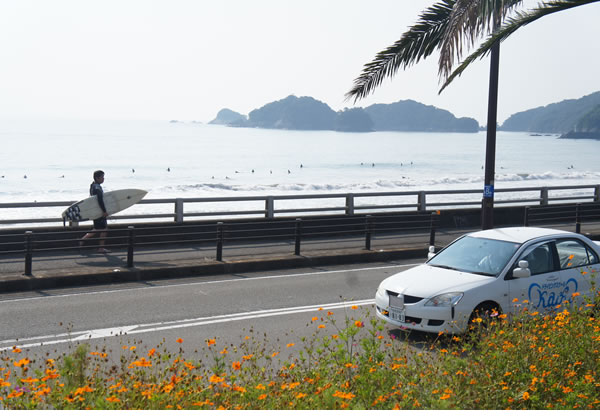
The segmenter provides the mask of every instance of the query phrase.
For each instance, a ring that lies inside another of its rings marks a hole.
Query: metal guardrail
[[[289,215],[328,214],[335,213],[348,215],[363,214],[381,211],[405,210],[422,212],[452,207],[469,208],[480,206],[482,190],[477,189],[441,190],[361,193],[260,196],[159,199],[144,199],[138,205],[168,204],[173,206],[173,211],[164,213],[132,214],[111,216],[111,220],[125,220],[129,222],[152,219],[169,219],[182,224],[184,220],[221,217],[256,216],[272,219],[279,215]],[[564,186],[501,188],[495,190],[495,206],[517,205],[547,205],[559,202],[600,202],[600,185],[573,185]],[[63,219],[50,217],[10,219],[3,219],[1,209],[19,209],[67,207],[75,203],[70,201],[38,202],[0,203],[0,225],[62,223]],[[262,209],[221,211],[185,212],[186,204],[199,203],[221,203],[223,202],[245,203],[250,202],[264,203]],[[301,203],[308,200],[344,200],[340,205],[332,206],[301,207]],[[370,199],[390,198],[388,197],[409,198],[406,202],[389,204],[357,203]],[[294,201],[294,207],[288,208],[277,207],[277,203]],[[452,201],[434,200],[444,196],[460,197]],[[467,199],[463,196],[474,196],[473,200]],[[566,194],[570,191],[576,193]]]
[[[405,214],[401,217],[386,215],[327,218],[305,220],[301,219],[265,222],[217,222],[212,224],[177,226],[156,228],[150,227],[137,228],[130,226],[125,229],[110,229],[106,240],[111,248],[127,249],[127,268],[133,268],[135,251],[144,247],[190,246],[205,245],[214,246],[216,261],[223,261],[224,244],[245,241],[257,243],[268,241],[275,243],[293,243],[295,256],[301,255],[302,242],[311,239],[320,239],[333,242],[343,237],[364,237],[364,249],[371,250],[371,245],[374,235],[380,234],[388,236],[401,234],[405,237],[429,234],[429,244],[434,246],[439,216],[438,212]],[[31,230],[20,234],[0,235],[0,255],[15,256],[24,256],[24,275],[32,276],[33,269],[33,257],[35,253],[46,252],[79,253],[96,247],[97,238],[83,240],[85,244],[81,245],[80,231],[41,232],[37,233]]]

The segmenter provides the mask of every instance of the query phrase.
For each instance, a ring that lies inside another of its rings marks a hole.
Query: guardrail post
[[[425,191],[419,191],[418,194],[418,201],[417,208],[418,206],[418,211],[426,211],[426,195]]]
[[[25,275],[30,276],[32,275],[32,264],[33,242],[33,231],[26,231],[25,234]]]
[[[546,187],[542,187],[540,191],[540,205],[548,205],[548,188]]]
[[[525,227],[529,226],[529,215],[530,207],[528,206],[526,206],[524,210],[524,225]]]
[[[346,209],[345,214],[350,216],[353,215],[354,215],[354,194],[350,193],[346,195]]]
[[[175,200],[175,222],[181,224],[179,223],[183,223],[184,215],[184,203],[183,199],[179,198]]]
[[[269,195],[266,199],[265,206],[265,216],[270,219],[274,218],[274,197]]]
[[[581,207],[580,203],[577,203],[576,206],[575,218],[576,226],[576,233],[581,233]]]
[[[224,230],[224,226],[223,222],[217,222],[217,239],[216,260],[218,261],[222,261],[223,245]]]
[[[301,217],[296,219],[295,230],[295,249],[294,254],[298,256],[300,255],[301,237],[301,225],[302,221]]]
[[[373,224],[371,215],[366,215],[365,220],[365,246],[366,250],[371,250],[371,246],[372,226]]]
[[[134,247],[135,237],[134,226],[128,226],[128,241],[127,262],[127,267],[130,268],[134,267]]]
[[[600,201],[600,185],[596,185],[594,189],[594,201],[596,202]]]
[[[437,211],[431,213],[430,224],[430,234],[429,245],[431,246],[435,246],[436,225],[436,223],[435,216],[439,214]]]

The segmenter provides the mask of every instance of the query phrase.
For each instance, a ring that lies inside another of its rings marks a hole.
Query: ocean
[[[12,120],[0,122],[0,203],[56,201],[76,201],[87,197],[94,169],[105,170],[104,191],[126,188],[140,188],[148,191],[147,199],[336,193],[466,189],[483,189],[486,133],[436,133],[402,132],[345,133],[326,131],[297,131],[236,128],[191,122],[147,121],[34,121]],[[560,139],[555,135],[531,135],[527,133],[497,132],[495,188],[600,184],[600,141]],[[33,216],[59,217],[57,209],[32,209]],[[0,208],[0,218],[22,217],[20,210]],[[136,212],[157,211],[143,206],[137,206]],[[230,208],[240,203],[219,204]]]

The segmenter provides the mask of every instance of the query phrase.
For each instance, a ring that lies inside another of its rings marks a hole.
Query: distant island
[[[294,130],[329,130],[345,132],[400,131],[437,132],[477,132],[479,128],[477,121],[472,118],[457,118],[448,111],[429,106],[410,100],[401,101],[390,104],[377,104],[364,108],[347,108],[341,111],[335,111],[326,104],[311,97],[298,97],[291,95],[281,100],[272,102],[250,112],[248,116],[233,111],[229,109],[222,109],[210,124],[220,124],[235,127],[245,127]]]
[[[577,138],[600,139],[600,92],[596,92],[578,99],[570,99],[517,113],[508,118],[498,129],[504,131],[519,131],[535,133],[551,133],[560,134],[562,138]]]

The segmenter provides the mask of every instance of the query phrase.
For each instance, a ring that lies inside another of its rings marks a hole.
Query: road
[[[182,347],[188,356],[198,349],[206,349],[206,340],[216,339],[216,346],[240,346],[245,340],[275,351],[287,351],[289,343],[301,343],[303,338],[320,332],[318,328],[327,312],[333,312],[338,323],[342,323],[347,315],[364,320],[373,314],[372,304],[376,287],[387,276],[409,268],[420,262],[416,260],[296,269],[238,275],[221,275],[153,282],[129,283],[65,289],[60,289],[0,295],[0,315],[3,326],[0,332],[0,350],[10,351],[15,345],[34,355],[54,355],[71,350],[79,342],[89,342],[92,349],[114,352],[118,356],[125,346],[136,346],[141,353],[164,341],[163,347],[175,353]],[[335,333],[329,323],[323,333]],[[359,306],[360,310],[351,310],[350,305]],[[176,342],[181,337],[184,343]],[[315,323],[313,317],[320,318]]]

